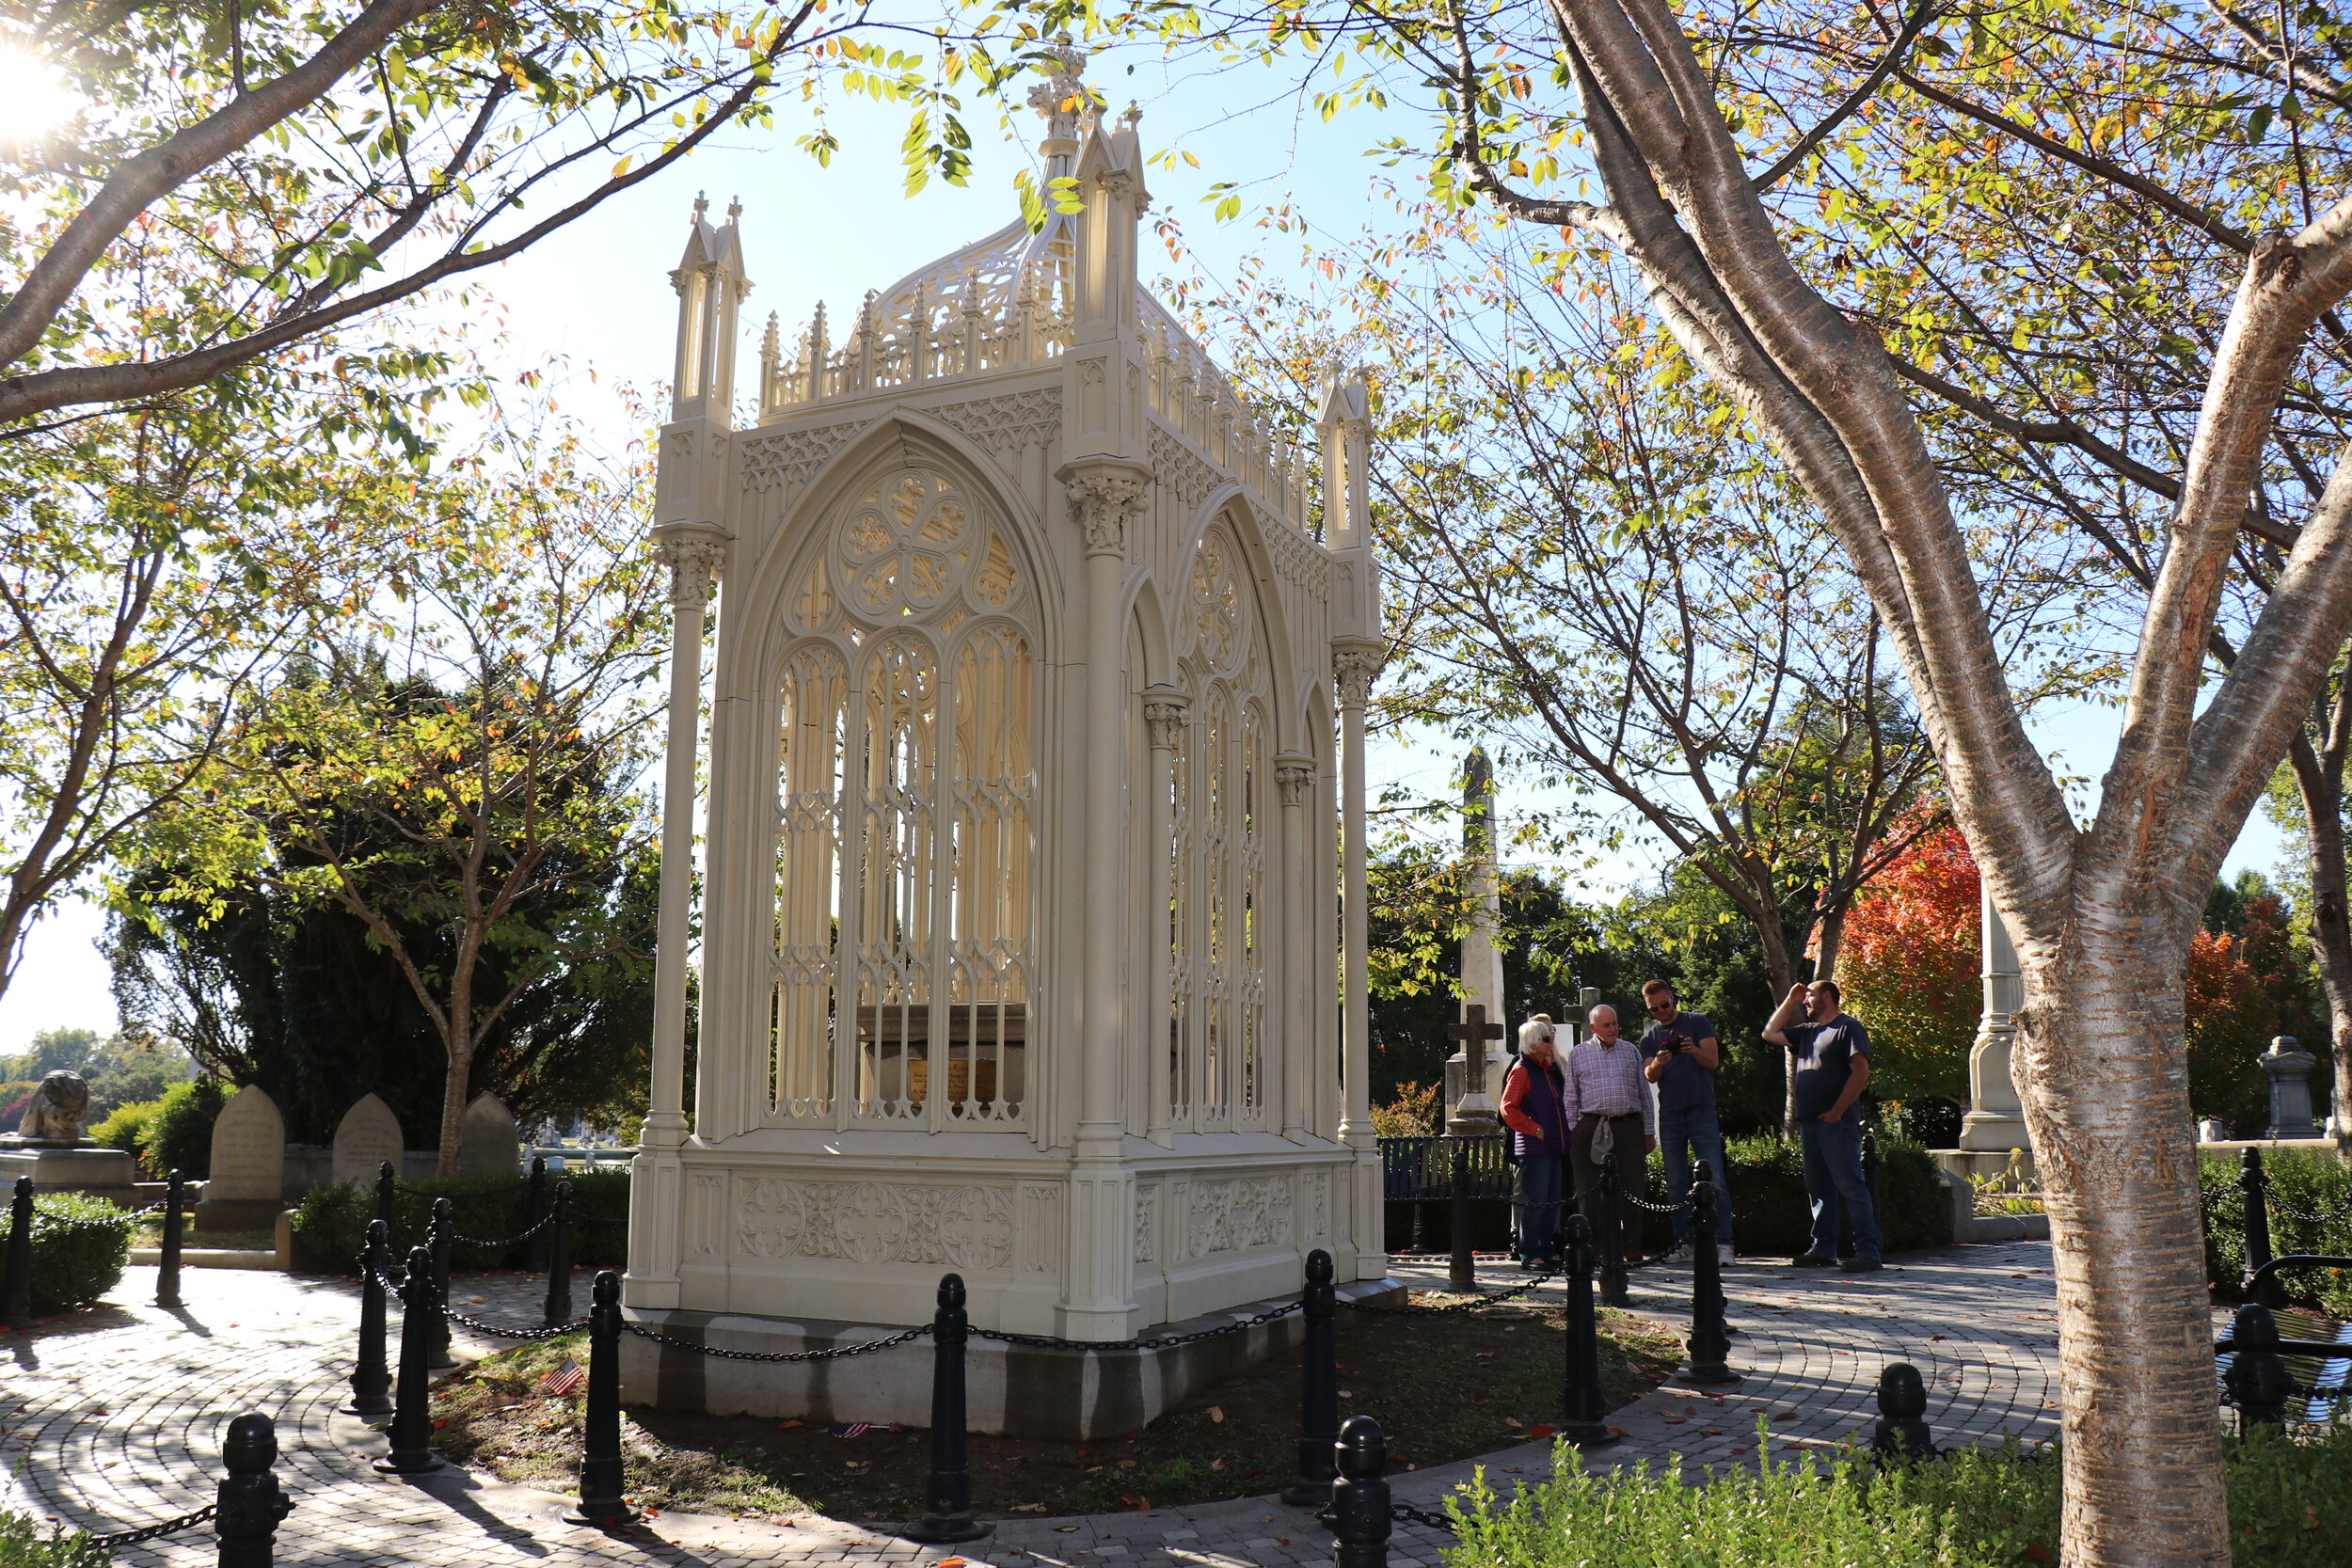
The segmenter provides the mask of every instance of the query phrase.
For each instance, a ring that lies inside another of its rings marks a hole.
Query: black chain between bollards
[[[1403,1503],[1391,1502],[1391,1512],[1394,1518],[1439,1530],[1452,1535],[1458,1535],[1458,1530],[1453,1519],[1445,1514],[1417,1508]]]
[[[879,1339],[797,1353],[765,1353],[723,1349],[668,1336],[635,1323],[623,1323],[625,1331],[659,1345],[713,1358],[761,1363],[798,1363],[853,1357],[912,1342],[930,1335],[932,1326],[926,1324]]]
[[[543,1324],[552,1328],[571,1319],[571,1183],[566,1180],[556,1182],[550,1241],[548,1245],[548,1284],[543,1309]]]
[[[623,1324],[619,1275],[606,1269],[596,1275],[589,1316],[590,1357],[579,1487],[580,1504],[566,1521],[606,1528],[624,1528],[637,1517],[624,1498],[625,1478],[621,1438],[619,1338]]]
[[[990,1534],[994,1527],[972,1519],[966,1426],[965,1345],[970,1333],[964,1283],[959,1275],[947,1274],[939,1284],[931,1333],[933,1348],[930,1460],[924,1517],[897,1533],[920,1544],[945,1545],[978,1540]]]
[[[1616,1151],[1613,1148],[1600,1160],[1599,1202],[1602,1246],[1600,1260],[1599,1294],[1602,1300],[1613,1305],[1624,1305],[1629,1300],[1629,1273],[1624,1260],[1624,1212],[1619,1202],[1621,1190]]]
[[[1700,1160],[1692,1164],[1692,1200],[1693,1204],[1692,1238],[1692,1331],[1687,1342],[1688,1365],[1680,1380],[1699,1386],[1740,1383],[1740,1375],[1728,1367],[1729,1337],[1718,1244],[1720,1223],[1717,1209],[1719,1196],[1708,1164]]]
[[[442,1468],[443,1462],[431,1451],[430,1364],[434,1331],[440,1323],[440,1304],[433,1284],[431,1250],[420,1244],[408,1254],[406,1277],[400,1290],[403,1314],[394,1413],[389,1431],[391,1451],[373,1465],[381,1473],[405,1475],[428,1473]]]
[[[1299,1506],[1321,1506],[1329,1500],[1339,1421],[1336,1383],[1336,1295],[1332,1258],[1326,1249],[1314,1249],[1309,1254],[1300,1301],[1304,1321],[1303,1366],[1297,1481],[1283,1492],[1283,1501]]]
[[[1386,1316],[1437,1317],[1460,1314],[1517,1300],[1562,1277],[1558,1270],[1547,1270],[1512,1288],[1498,1292],[1475,1294],[1470,1299],[1438,1307],[1426,1307],[1409,1303],[1402,1306],[1390,1306],[1343,1299],[1336,1302],[1337,1307],[1364,1315]]]
[[[454,1230],[453,1203],[445,1196],[433,1201],[426,1241],[432,1261],[430,1273],[435,1294],[434,1310],[431,1319],[433,1357],[431,1365],[436,1371],[453,1369],[457,1364],[453,1352],[453,1337],[446,1315],[451,1270],[451,1251]]]
[[[0,1264],[0,1323],[12,1329],[29,1324],[32,1315],[30,1288],[31,1235],[34,1220],[34,1191],[32,1178],[26,1174],[15,1180],[10,1205],[10,1222],[4,1264]]]
[[[2260,1148],[2250,1147],[2241,1150],[2241,1170],[2238,1181],[2241,1196],[2245,1259],[2241,1288],[2249,1291],[2255,1287],[2257,1273],[2273,1256],[2267,1212],[2267,1180]]]
[[[109,1552],[164,1538],[212,1521],[216,1515],[217,1502],[207,1504],[194,1512],[135,1529],[105,1533],[87,1537],[93,1546]]]
[[[1036,1348],[1094,1352],[1167,1349],[1243,1332],[1300,1311],[1300,1303],[1294,1301],[1259,1312],[1247,1319],[1190,1333],[1150,1339],[1136,1338],[1120,1341],[1073,1341],[1057,1338],[973,1328],[974,1337],[999,1342]]]
[[[218,1483],[215,1507],[219,1568],[272,1568],[276,1528],[295,1506],[281,1491],[272,1470],[279,1450],[270,1418],[249,1412],[232,1420],[223,1446],[223,1458],[228,1473]]]
[[[2230,1402],[2238,1410],[2244,1426],[2284,1426],[2286,1403],[2297,1391],[2278,1347],[2280,1338],[2276,1322],[2269,1308],[2256,1302],[2241,1307],[2233,1318],[2230,1338],[2233,1346],[2232,1360],[2223,1379]]]
[[[184,1227],[185,1186],[182,1171],[175,1167],[168,1172],[159,1256],[155,1305],[166,1309],[182,1308],[181,1277]]]
[[[1385,1476],[1389,1447],[1377,1421],[1366,1415],[1349,1417],[1333,1446],[1336,1476],[1331,1484],[1329,1509],[1336,1568],[1386,1568],[1393,1517],[1390,1484]]]
[[[1872,1449],[1882,1461],[1893,1458],[1927,1459],[1934,1457],[1938,1451],[1925,1416],[1928,1402],[1923,1377],[1915,1366],[1898,1361],[1883,1368],[1876,1395],[1879,1416],[1873,1430]]]
[[[352,1396],[341,1408],[342,1412],[366,1419],[393,1414],[390,1373],[387,1359],[387,1293],[383,1275],[389,1265],[389,1224],[383,1219],[371,1220],[360,1257],[361,1275],[360,1316],[357,1349],[350,1382]]]
[[[1581,1214],[1571,1214],[1564,1221],[1565,1257],[1566,1261],[1565,1338],[1563,1418],[1559,1433],[1563,1440],[1581,1448],[1605,1446],[1617,1440],[1605,1425],[1606,1404],[1599,1366],[1597,1323],[1593,1287],[1594,1259],[1589,1223]]]

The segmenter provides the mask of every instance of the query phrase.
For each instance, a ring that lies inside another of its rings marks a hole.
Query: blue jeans
[[[1841,1201],[1848,1211],[1853,1233],[1855,1256],[1878,1260],[1881,1245],[1874,1206],[1864,1173],[1859,1119],[1851,1112],[1836,1124],[1806,1117],[1799,1121],[1804,1185],[1811,1201],[1811,1253],[1823,1258],[1836,1258]]]
[[[1717,1191],[1718,1243],[1730,1244],[1733,1239],[1732,1212],[1726,1179],[1726,1165],[1716,1109],[1711,1104],[1681,1109],[1660,1108],[1658,1131],[1669,1204],[1680,1205],[1689,1194],[1692,1161],[1706,1161]],[[1674,1242],[1678,1246],[1692,1240],[1692,1217],[1688,1210],[1678,1210],[1673,1216]]]
[[[1518,1165],[1521,1180],[1522,1212],[1519,1242],[1522,1259],[1541,1260],[1557,1258],[1560,1250],[1556,1243],[1561,1209],[1536,1206],[1555,1204],[1562,1196],[1562,1158],[1557,1155],[1521,1155]]]

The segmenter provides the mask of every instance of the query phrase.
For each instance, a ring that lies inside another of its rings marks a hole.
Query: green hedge
[[[161,1180],[176,1167],[190,1180],[208,1178],[213,1125],[235,1089],[220,1079],[207,1077],[173,1085],[157,1101],[143,1129],[140,1163],[151,1177]]]
[[[114,1561],[114,1553],[95,1543],[89,1536],[23,1514],[0,1511],[0,1568],[105,1568]]]
[[[1443,1550],[1449,1568],[2009,1568],[2025,1561],[2057,1561],[2062,1471],[2054,1449],[2030,1459],[2011,1449],[1964,1449],[1943,1460],[1875,1469],[1866,1452],[1838,1457],[1824,1485],[1809,1462],[1762,1460],[1759,1469],[1724,1466],[1702,1488],[1650,1470],[1646,1460],[1629,1471],[1583,1471],[1580,1455],[1563,1445],[1554,1480],[1525,1485],[1507,1501],[1487,1489],[1483,1471],[1463,1504],[1451,1507],[1461,1522],[1459,1544]],[[2224,1462],[2235,1561],[2271,1568],[2338,1568],[2352,1558],[2352,1424],[2338,1423],[2284,1439],[2268,1432],[2225,1440]],[[1759,1426],[1758,1454],[1766,1454],[1771,1434]]]
[[[451,1197],[455,1229],[460,1235],[493,1241],[519,1234],[529,1224],[529,1196],[513,1178],[428,1178],[404,1183],[395,1200],[391,1227],[395,1260],[424,1242],[433,1198]],[[374,1205],[373,1185],[346,1182],[313,1188],[297,1206],[290,1227],[314,1262],[338,1272],[354,1273]],[[627,1216],[630,1173],[622,1168],[548,1176],[549,1202],[558,1180],[571,1180],[576,1215]],[[580,1266],[619,1266],[626,1263],[626,1226],[581,1222],[573,1226],[572,1259]],[[461,1269],[519,1267],[529,1263],[530,1243],[494,1248],[461,1243],[452,1246],[452,1266]]]
[[[2269,1225],[2273,1254],[2308,1253],[2352,1256],[2352,1167],[2323,1150],[2265,1150],[2265,1166],[2271,1191]],[[2200,1163],[2204,1199],[2206,1264],[2209,1282],[2234,1300],[2245,1270],[2245,1245],[2239,1159],[2235,1154],[2206,1154]],[[2352,1318],[2352,1270],[2293,1270],[2278,1276],[2286,1298],[2315,1307],[2339,1319]],[[2285,1208],[2335,1217],[2315,1223],[2285,1213]]]
[[[103,1199],[74,1192],[36,1195],[31,1243],[31,1293],[36,1306],[72,1308],[95,1302],[119,1282],[127,1264],[132,1236],[138,1223],[131,1214]]]
[[[1735,1243],[1741,1255],[1794,1255],[1806,1249],[1810,1239],[1810,1204],[1804,1188],[1802,1149],[1797,1140],[1761,1134],[1726,1141],[1726,1152],[1735,1219]],[[1924,1147],[1881,1133],[1882,1204],[1879,1219],[1883,1250],[1891,1253],[1945,1245],[1952,1241],[1950,1201],[1934,1161]],[[1653,1187],[1662,1192],[1662,1165],[1653,1154]],[[1666,1232],[1652,1221],[1661,1241]]]

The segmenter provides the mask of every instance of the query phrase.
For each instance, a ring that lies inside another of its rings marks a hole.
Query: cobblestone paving
[[[805,1516],[792,1525],[672,1515],[614,1536],[562,1523],[566,1498],[453,1470],[416,1483],[377,1477],[368,1466],[387,1448],[382,1435],[337,1413],[356,1312],[353,1288],[340,1281],[194,1269],[183,1275],[183,1309],[116,1306],[0,1339],[0,1502],[97,1529],[131,1528],[194,1510],[211,1499],[221,1429],[245,1409],[272,1414],[285,1452],[278,1473],[298,1506],[278,1536],[280,1564],[514,1568],[928,1564],[953,1554],[977,1568],[1279,1568],[1330,1561],[1330,1543],[1306,1512],[1264,1497],[1140,1513],[1009,1522],[970,1548],[923,1548],[850,1523]],[[1586,1463],[1752,1463],[1761,1448],[1782,1456],[1819,1453],[1868,1427],[1881,1366],[1910,1359],[1928,1379],[1931,1420],[1943,1442],[2049,1437],[2057,1429],[2055,1300],[2046,1243],[2013,1243],[1912,1254],[1881,1274],[1851,1278],[1756,1264],[1726,1271],[1739,1386],[1703,1391],[1668,1383],[1610,1418],[1624,1439]],[[1503,1486],[1549,1474],[1548,1441],[1393,1477],[1398,1499],[1429,1509],[1481,1464]],[[452,1304],[490,1320],[535,1324],[542,1279],[495,1275],[459,1277]],[[1677,1322],[1687,1309],[1688,1269],[1637,1272],[1632,1307]],[[123,1564],[187,1568],[214,1560],[207,1529],[123,1552]],[[1400,1524],[1391,1552],[1398,1564],[1435,1563],[1442,1534]],[[152,1294],[153,1270],[133,1268],[116,1296],[134,1303]],[[1414,1285],[1440,1285],[1443,1267],[1400,1261],[1394,1272]],[[1528,1418],[1544,1419],[1557,1396],[1531,1388]],[[1491,1266],[1483,1273],[1489,1289],[1517,1275]],[[575,1312],[588,1301],[586,1275],[574,1287]],[[493,1348],[461,1334],[461,1353]]]

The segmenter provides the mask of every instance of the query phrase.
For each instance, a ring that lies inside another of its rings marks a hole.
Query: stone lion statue
[[[77,1074],[64,1069],[48,1072],[24,1112],[18,1132],[25,1139],[71,1143],[79,1141],[88,1100],[87,1084]]]

